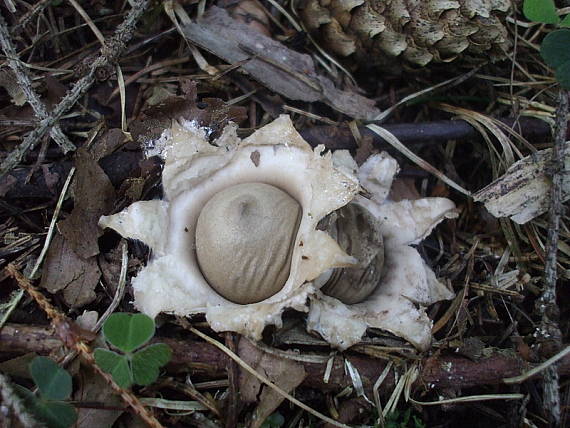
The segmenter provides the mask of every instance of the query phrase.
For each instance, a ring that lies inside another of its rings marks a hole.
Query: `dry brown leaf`
[[[275,384],[288,393],[298,386],[306,378],[306,373],[302,364],[293,360],[265,352],[257,347],[249,339],[243,338],[239,341],[238,352],[241,355],[248,355],[248,362],[254,369],[264,375]],[[246,402],[259,402],[253,414],[250,426],[252,428],[256,428],[260,427],[267,417],[269,417],[285,398],[273,390],[266,387],[262,384],[253,376],[242,370],[239,377],[239,388],[242,400]]]
[[[83,259],[74,252],[71,244],[66,238],[59,234],[55,234],[47,254],[43,270],[40,286],[53,294],[63,290],[63,296],[67,304],[72,307],[81,307],[93,301],[96,296],[94,290],[98,283],[101,274],[95,257],[91,257],[87,259]]]
[[[99,254],[98,239],[103,232],[97,225],[100,216],[111,213],[115,199],[115,190],[109,179],[92,155],[84,148],[80,148],[77,152],[75,158],[75,164],[77,171],[75,178],[73,191],[74,197],[74,209],[69,217],[58,223],[58,229],[67,240],[77,255],[85,259]]]
[[[205,98],[198,102],[196,83],[187,79],[181,81],[182,96],[169,96],[157,104],[147,105],[141,116],[140,120],[134,121],[130,126],[131,133],[137,142],[143,143],[159,138],[164,130],[170,128],[172,119],[193,121],[212,130],[211,138],[217,138],[222,130],[230,121],[239,124],[247,118],[247,109],[240,106],[227,106],[223,100],[215,98]]]

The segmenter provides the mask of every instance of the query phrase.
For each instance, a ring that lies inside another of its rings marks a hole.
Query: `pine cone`
[[[505,58],[511,46],[503,19],[510,8],[511,0],[305,0],[301,15],[307,30],[318,33],[320,39],[328,49],[341,56],[355,54],[357,61],[383,66],[394,65],[402,60],[423,67],[431,62],[450,62],[457,59],[470,63],[481,63],[489,60],[493,61]]]

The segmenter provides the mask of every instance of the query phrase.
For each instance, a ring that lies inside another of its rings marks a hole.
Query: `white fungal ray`
[[[242,141],[236,136],[236,126],[228,126],[214,145],[209,143],[204,129],[188,124],[173,122],[171,130],[164,133],[162,156],[165,160],[163,175],[164,199],[160,201],[143,201],[135,203],[120,213],[100,218],[100,226],[112,228],[123,236],[141,240],[153,249],[152,259],[132,281],[135,297],[135,307],[153,317],[162,312],[184,315],[204,312],[212,328],[217,331],[236,331],[256,340],[260,339],[263,329],[270,324],[281,326],[281,315],[285,307],[307,312],[307,298],[317,291],[311,282],[327,269],[351,266],[357,261],[345,253],[331,237],[316,228],[317,223],[326,215],[350,202],[360,190],[357,177],[347,169],[334,167],[331,153],[322,154],[324,148],[320,146],[313,150],[295,130],[288,116],[282,116]],[[218,192],[233,185],[255,182],[266,183],[282,189],[299,202],[302,208],[302,215],[295,241],[289,277],[281,291],[258,303],[240,305],[229,301],[218,294],[210,287],[199,268],[196,258],[194,234],[198,217],[203,206]]]
[[[361,167],[358,174],[361,184],[370,194],[370,200],[359,196],[355,201],[368,209],[381,223],[381,230],[384,240],[384,250],[385,258],[382,277],[374,292],[363,302],[347,305],[332,297],[317,293],[311,297],[311,305],[307,323],[308,330],[318,332],[332,345],[343,350],[359,342],[367,328],[376,328],[388,331],[407,340],[419,349],[424,350],[430,347],[432,322],[425,313],[425,307],[437,301],[453,298],[454,294],[436,279],[435,275],[422,259],[418,252],[408,245],[418,243],[431,232],[434,227],[445,218],[457,217],[454,202],[444,198],[424,198],[412,201],[408,200],[393,202],[387,199],[393,178],[398,170],[397,162],[384,152],[370,157]]]

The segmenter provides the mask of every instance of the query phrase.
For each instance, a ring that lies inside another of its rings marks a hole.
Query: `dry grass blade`
[[[385,423],[380,397],[379,389],[382,384],[388,375],[389,372],[393,365],[393,361],[389,361],[388,363],[374,384],[373,389],[373,396],[374,400],[378,413],[378,418],[377,422],[380,427],[383,428]]]
[[[211,76],[216,76],[219,74],[219,70],[215,67],[210,65],[203,56],[194,44],[192,44],[184,34],[179,19],[181,20],[183,25],[191,25],[192,21],[184,9],[177,3],[170,0],[164,3],[164,8],[165,12],[175,26],[180,35],[182,36],[191,52],[194,59],[201,70],[207,73]]]
[[[488,129],[499,142],[503,149],[503,153],[507,167],[513,164],[515,161],[514,152],[520,158],[524,157],[520,151],[506,135],[501,129],[498,121],[483,114],[463,108],[441,103],[436,105],[441,109],[450,113],[460,115],[463,117],[468,117],[480,123]],[[509,128],[511,135],[521,137],[517,134]],[[536,149],[529,145],[533,151]]]
[[[98,28],[91,19],[82,6],[78,4],[75,0],[68,0],[69,2],[76,10],[85,21],[94,34],[102,45],[105,45],[105,38]]]
[[[436,91],[443,88],[450,88],[458,85],[462,83],[474,75],[479,69],[475,69],[465,74],[452,78],[445,81],[424,89],[416,92],[405,97],[389,108],[376,117],[374,120],[379,121],[383,121],[389,116],[398,108],[403,105],[413,100],[425,95]]]
[[[374,124],[370,124],[366,127],[374,132],[399,151],[409,159],[421,168],[429,172],[451,187],[467,196],[471,196],[470,192],[462,187],[446,176],[441,172],[415,154],[403,144],[390,132],[384,128]]]
[[[120,94],[121,116],[121,130],[126,134],[130,136],[127,131],[126,105],[126,101],[125,82],[123,75],[122,70],[119,64],[116,65],[117,79]]]
[[[567,347],[555,355],[531,370],[519,376],[508,378],[503,379],[504,383],[511,384],[521,383],[528,379],[529,379],[552,365],[570,353],[570,346]]]
[[[411,403],[417,404],[421,406],[434,406],[448,404],[455,404],[460,403],[475,402],[497,400],[516,400],[525,398],[524,394],[517,394],[493,394],[477,395],[447,399],[431,402],[424,402],[415,400],[410,398]]]

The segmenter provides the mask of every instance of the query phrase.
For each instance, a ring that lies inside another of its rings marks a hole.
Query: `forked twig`
[[[0,13],[0,44],[7,58],[7,62],[15,74],[18,83],[25,95],[27,100],[38,119],[42,120],[48,117],[48,112],[44,103],[33,89],[31,80],[26,69],[20,59],[13,44],[10,36],[8,32],[8,25]],[[51,136],[62,149],[64,153],[76,149],[73,144],[62,131],[58,124],[54,124],[50,131]]]
[[[2,177],[17,165],[28,151],[33,149],[47,130],[54,126],[57,122],[70,108],[74,106],[81,96],[83,96],[96,80],[96,71],[100,68],[116,61],[125,48],[127,43],[133,35],[136,24],[141,17],[148,6],[151,0],[140,0],[131,2],[132,6],[126,18],[117,29],[114,34],[101,49],[101,54],[91,63],[87,74],[75,83],[71,89],[49,115],[40,121],[37,126],[24,139],[3,161],[0,165],[0,178]]]

